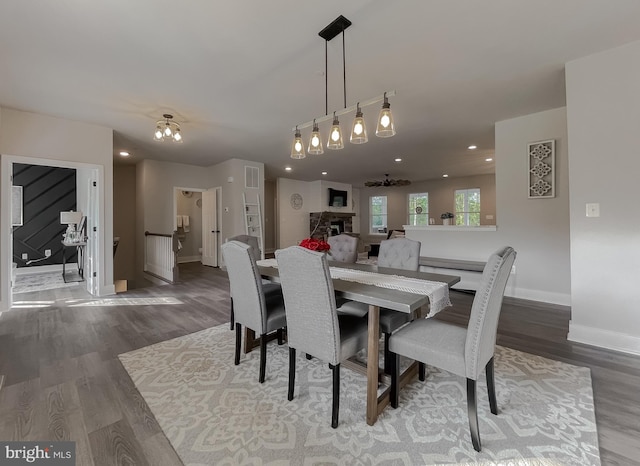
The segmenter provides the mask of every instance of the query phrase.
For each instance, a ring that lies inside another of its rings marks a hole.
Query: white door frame
[[[13,247],[13,229],[11,219],[11,194],[13,167],[15,163],[21,164],[38,165],[65,168],[95,170],[95,176],[100,187],[104,181],[103,167],[100,165],[41,158],[19,156],[3,155],[0,172],[0,223],[3,227],[0,231],[0,248],[2,260],[0,267],[0,312],[10,309],[13,302],[10,283],[12,279]],[[95,270],[102,271],[105,259],[103,243],[105,234],[103,228],[99,228],[97,234],[98,250],[97,257],[86,258],[94,261]],[[96,211],[101,220],[104,216],[104,205],[99,200],[100,196],[96,195],[93,201],[97,203]]]

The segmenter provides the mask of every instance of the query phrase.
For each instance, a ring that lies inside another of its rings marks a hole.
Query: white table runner
[[[392,289],[429,296],[430,305],[430,311],[427,317],[431,317],[451,304],[448,285],[443,282],[438,282],[412,278],[396,275],[382,274],[374,272],[334,267],[330,267],[330,274],[332,278]],[[275,258],[257,261],[258,265],[269,267],[277,267],[277,262]]]

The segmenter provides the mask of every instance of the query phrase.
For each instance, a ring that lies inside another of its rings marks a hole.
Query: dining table
[[[411,314],[431,304],[428,294],[418,293],[340,278],[334,278],[332,272],[332,281],[336,297],[363,303],[368,305],[368,328],[367,355],[379,355],[379,325],[380,307]],[[368,425],[374,425],[379,415],[389,403],[390,389],[388,378],[379,370],[379,357],[367,357],[366,369],[362,371],[366,374],[367,382],[366,421]],[[402,277],[446,284],[448,302],[448,289],[461,280],[459,276],[381,267],[375,265],[329,261],[330,270],[336,269],[368,272],[384,279],[386,275],[391,279]],[[279,282],[277,264],[273,258],[265,261],[258,261],[258,268],[262,277],[271,281]],[[400,386],[406,385],[417,373],[417,363],[413,363],[400,377]],[[358,371],[358,365],[353,363],[349,365]],[[345,276],[344,272],[335,274]]]

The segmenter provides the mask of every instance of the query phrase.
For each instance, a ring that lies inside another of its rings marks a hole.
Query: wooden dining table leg
[[[378,397],[377,393],[378,389],[379,355],[379,306],[369,305],[368,320],[368,343],[367,366],[367,406],[366,421],[368,425],[374,425],[377,420],[378,414]]]

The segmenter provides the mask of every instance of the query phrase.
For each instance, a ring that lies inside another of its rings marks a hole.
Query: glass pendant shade
[[[300,131],[299,131],[296,126],[296,130],[293,143],[292,142],[291,154],[291,158],[296,159],[301,159],[306,157]]]
[[[344,148],[344,144],[341,130],[338,118],[336,117],[334,112],[334,118],[331,129],[329,134],[329,138],[327,144],[327,149],[335,150],[339,150]]]
[[[323,146],[321,139],[321,137],[317,123],[316,123],[314,119],[313,127],[309,142],[308,149],[309,154],[319,155],[324,153]]]
[[[362,144],[367,142],[368,140],[366,127],[362,112],[358,104],[356,114],[354,119],[350,138],[350,142],[356,144]]]
[[[156,122],[156,128],[154,132],[154,141],[171,141],[179,143],[183,143],[183,139],[181,133],[180,125],[173,120],[173,115],[169,114],[164,114],[163,117],[164,119]]]
[[[393,117],[388,100],[385,93],[383,105],[379,115],[378,120],[376,131],[376,136],[381,137],[391,137],[396,134]]]

